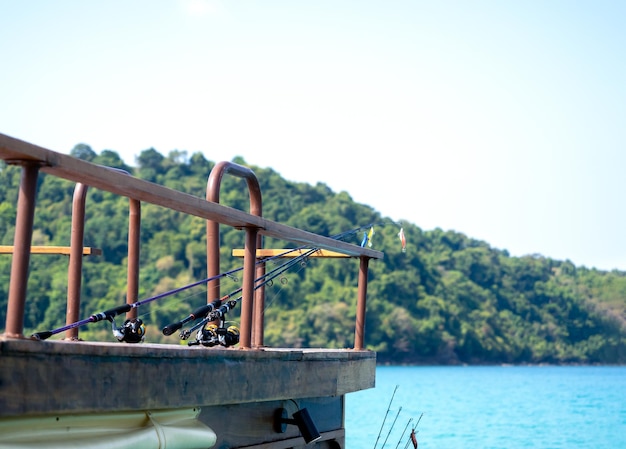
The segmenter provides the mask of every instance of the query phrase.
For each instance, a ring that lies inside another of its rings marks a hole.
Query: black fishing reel
[[[219,345],[226,347],[230,347],[239,343],[240,334],[239,329],[235,326],[230,326],[227,328],[210,323],[197,331],[196,340],[188,343],[189,346],[197,345],[201,345],[208,347]]]
[[[115,324],[115,322],[111,317],[112,327],[112,331],[114,335],[120,342],[133,343],[139,343],[144,341],[145,333],[145,325],[141,319],[127,319],[119,329]]]

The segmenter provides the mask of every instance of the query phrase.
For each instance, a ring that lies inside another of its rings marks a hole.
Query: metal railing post
[[[129,209],[128,259],[127,276],[127,296],[126,300],[127,304],[132,304],[138,301],[139,279],[140,237],[141,211],[141,201],[130,198]],[[126,315],[127,319],[136,319],[138,315],[137,308],[132,308]]]
[[[68,289],[66,317],[66,324],[70,324],[79,320],[81,286],[82,280],[82,271],[84,236],[85,202],[87,191],[87,186],[79,182],[75,187],[73,196],[70,250],[68,269]],[[74,328],[66,331],[65,339],[72,340],[78,339],[79,329]]]
[[[18,199],[15,231],[14,236],[14,251],[12,260],[5,330],[5,336],[19,338],[23,337],[25,302],[26,298],[28,275],[33,229],[37,183],[40,164],[27,161],[17,161],[22,167]]]
[[[366,303],[368,276],[368,268],[369,258],[362,256],[360,258],[360,262],[358,284],[358,290],[357,305],[355,329],[355,335],[354,350],[362,350],[364,347],[364,336],[366,312]]]
[[[264,305],[263,289],[254,290],[254,279],[264,275],[264,264],[260,264],[255,271],[256,257],[256,248],[262,248],[262,236],[254,229],[246,229],[246,253],[244,259],[244,265],[242,293],[242,314],[240,347],[245,348],[253,345],[257,347],[263,345],[263,314],[258,312],[259,308],[262,312]],[[223,175],[228,173],[246,180],[250,197],[250,215],[262,216],[262,199],[260,185],[253,171],[234,162],[222,161],[215,165],[210,174],[207,183],[206,201],[219,203],[219,194]],[[220,248],[219,223],[212,220],[207,220],[207,277],[214,277],[220,275]],[[213,279],[207,283],[207,304],[221,296],[219,279]],[[249,297],[246,293],[246,284],[251,285]],[[249,243],[250,235],[254,235],[255,243]],[[247,340],[246,333],[251,335],[250,341]],[[250,312],[250,320],[246,315]]]

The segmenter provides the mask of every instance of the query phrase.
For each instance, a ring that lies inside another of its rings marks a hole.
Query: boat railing
[[[4,338],[24,338],[24,313],[34,219],[38,174],[42,172],[77,183],[73,208],[70,254],[75,254],[68,270],[68,321],[77,319],[79,301],[81,263],[77,262],[83,255],[84,197],[87,186],[129,198],[129,252],[127,301],[137,301],[138,264],[141,202],[146,202],[207,220],[207,275],[219,273],[219,259],[209,259],[219,252],[219,225],[226,225],[245,231],[245,242],[243,251],[242,300],[239,347],[245,349],[263,346],[262,292],[255,292],[255,279],[264,268],[262,264],[257,264],[257,249],[261,248],[263,236],[339,253],[360,259],[359,268],[354,349],[364,349],[364,329],[369,259],[382,259],[383,253],[281,224],[262,217],[261,194],[258,181],[251,169],[228,162],[218,163],[209,176],[206,199],[201,198],[134,177],[120,170],[102,166],[40,147],[0,133],[0,158],[8,164],[21,166],[20,190],[18,200],[5,330]],[[250,213],[219,204],[219,188],[221,179],[225,172],[246,179],[250,193]],[[207,285],[211,299],[219,290],[219,284]],[[70,299],[69,282],[74,282],[73,304]],[[70,281],[70,272],[77,276]],[[132,308],[129,314],[137,312]]]
[[[67,325],[79,321],[81,287],[82,281],[82,265],[84,249],[84,234],[86,199],[88,186],[80,182],[75,185],[72,206],[72,216],[69,257],[68,272],[68,284],[66,322]],[[140,227],[141,217],[141,203],[137,200],[129,198],[129,222],[127,260],[127,278],[126,301],[129,305],[138,301],[139,282]],[[65,331],[65,338],[69,340],[78,340],[79,328],[73,327]],[[127,314],[128,319],[137,318],[137,309],[133,308]],[[117,170],[121,173],[131,175],[123,170]]]

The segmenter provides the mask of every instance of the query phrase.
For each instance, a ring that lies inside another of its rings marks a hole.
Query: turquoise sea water
[[[346,445],[348,449],[406,449],[411,428],[424,413],[416,430],[420,449],[462,449],[470,448],[493,449],[540,448],[612,449],[626,448],[626,367],[562,367],[544,366],[500,367],[377,367],[376,388],[348,394],[346,398]]]

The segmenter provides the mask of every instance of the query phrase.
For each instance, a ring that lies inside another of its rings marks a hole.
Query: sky
[[[273,169],[290,182],[324,183],[335,192],[347,192],[354,201],[371,206],[384,217],[414,224],[425,230],[440,229],[456,231],[517,256],[536,254],[590,268],[626,270],[626,45],[626,2],[619,0],[437,0],[301,0],[104,0],[0,0],[0,132],[65,154],[81,142],[96,151],[114,150],[131,166],[143,150],[200,152],[214,162],[241,157],[249,164]]]

